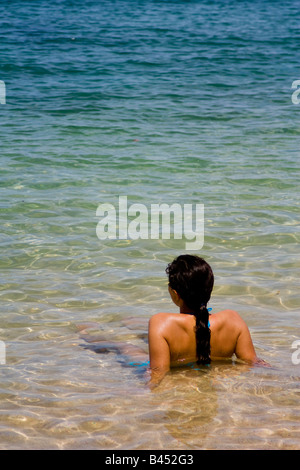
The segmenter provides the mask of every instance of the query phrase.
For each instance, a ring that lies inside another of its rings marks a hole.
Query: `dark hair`
[[[211,268],[205,260],[195,255],[180,255],[169,264],[166,269],[166,273],[168,274],[170,287],[177,292],[186,305],[192,310],[196,320],[195,335],[196,333],[196,351],[198,364],[210,364],[210,330],[208,325],[209,319],[209,313],[207,309],[207,304],[210,298],[214,283],[214,276]]]

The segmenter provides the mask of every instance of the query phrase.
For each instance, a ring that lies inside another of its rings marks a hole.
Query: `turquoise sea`
[[[300,105],[292,101],[294,80],[300,80],[299,1],[255,0],[135,0],[11,0],[0,5],[0,103],[1,245],[0,382],[0,449],[300,449],[299,207]],[[96,333],[106,338],[128,341],[147,350],[145,339],[149,317],[160,311],[176,311],[167,294],[166,266],[175,256],[187,252],[184,239],[99,239],[96,233],[98,204],[117,205],[119,196],[127,197],[128,204],[204,204],[204,245],[198,252],[213,266],[216,282],[210,305],[214,312],[224,308],[236,309],[248,323],[258,355],[273,365],[271,369],[253,368],[235,363],[215,363],[203,370],[183,369],[172,371],[155,391],[147,389],[147,369],[130,367],[113,353],[98,354],[81,339],[75,325],[84,322],[97,322]]]

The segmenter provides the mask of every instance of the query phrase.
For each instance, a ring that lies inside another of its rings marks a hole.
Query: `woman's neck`
[[[185,305],[184,305],[180,307],[180,313],[183,314],[190,314],[194,313],[194,311]]]

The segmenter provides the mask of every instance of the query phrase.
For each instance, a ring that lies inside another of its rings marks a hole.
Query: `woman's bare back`
[[[150,363],[152,369],[157,362],[155,351],[160,351],[160,355],[164,353],[164,360],[160,356],[159,363],[164,363],[168,367],[183,365],[197,360],[196,353],[195,320],[194,315],[183,313],[178,314],[174,313],[160,313],[153,316],[149,323],[149,341]],[[225,310],[209,316],[211,335],[211,359],[222,358],[231,358],[234,354],[240,359],[249,363],[254,363],[257,359],[249,331],[247,325],[237,312],[230,310]]]

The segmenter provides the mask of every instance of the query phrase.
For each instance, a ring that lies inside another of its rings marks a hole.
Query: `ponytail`
[[[210,340],[211,334],[209,322],[209,313],[207,308],[207,304],[210,298],[214,283],[214,276],[211,268],[205,260],[197,256],[187,255],[181,255],[168,265],[166,269],[169,279],[169,284],[180,296],[185,303],[194,313],[196,320],[195,332],[196,340],[196,350],[197,364],[210,364]]]
[[[202,304],[195,314],[196,322],[195,330],[196,340],[196,345],[197,365],[210,364],[211,361],[210,356],[210,342],[211,332],[209,326],[209,313],[207,309],[206,305]]]

